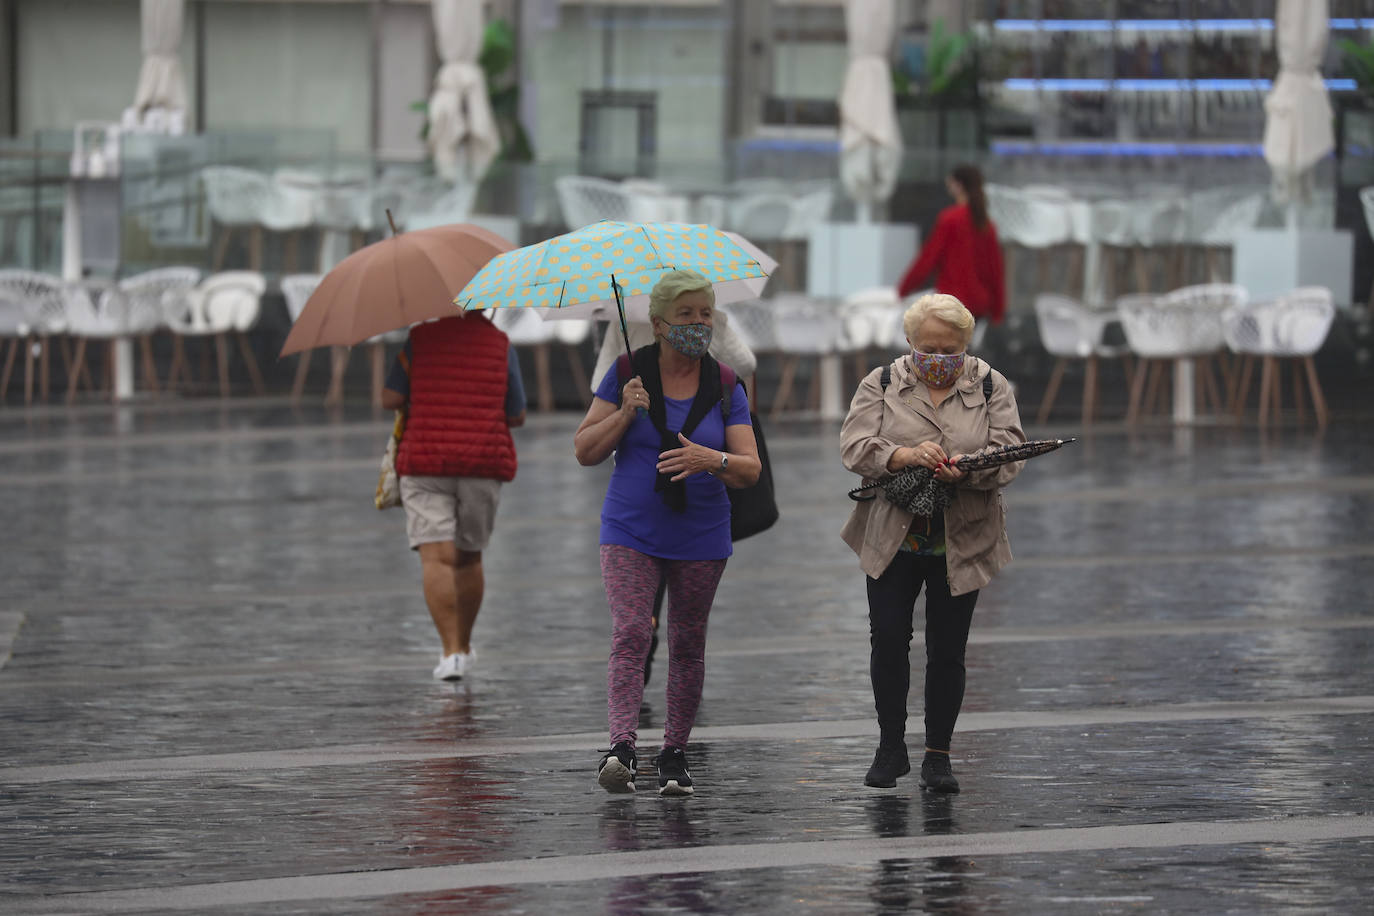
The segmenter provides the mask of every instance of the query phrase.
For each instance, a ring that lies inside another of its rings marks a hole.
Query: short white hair
[[[917,297],[905,311],[903,318],[903,329],[908,341],[913,342],[921,326],[927,318],[937,318],[960,332],[966,348],[973,338],[975,321],[974,317],[958,298],[952,295],[939,293],[930,293]]]
[[[700,291],[705,291],[713,307],[715,302],[714,289],[711,282],[702,274],[692,269],[675,269],[664,274],[658,281],[650,292],[649,309],[649,319],[663,318],[677,298],[685,293]]]

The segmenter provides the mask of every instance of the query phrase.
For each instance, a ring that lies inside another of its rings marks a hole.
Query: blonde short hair
[[[937,293],[930,293],[917,297],[905,311],[903,318],[903,329],[908,341],[913,341],[920,327],[927,318],[937,318],[960,332],[965,348],[971,342],[974,331],[975,319],[969,310],[953,295]]]
[[[714,289],[710,281],[703,275],[695,270],[685,269],[675,269],[664,274],[650,291],[649,310],[649,318],[663,318],[677,298],[686,292],[706,291],[712,307],[715,302]]]

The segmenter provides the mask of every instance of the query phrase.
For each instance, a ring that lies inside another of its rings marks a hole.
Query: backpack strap
[[[733,390],[737,382],[737,376],[732,367],[718,361],[722,394],[721,404],[723,424],[728,424],[732,403]]]
[[[982,386],[985,399],[985,402],[990,400],[994,385],[991,370],[990,368],[988,374],[984,377]]]
[[[891,380],[891,365],[888,364],[883,366],[880,378],[881,387],[885,391],[890,384]]]

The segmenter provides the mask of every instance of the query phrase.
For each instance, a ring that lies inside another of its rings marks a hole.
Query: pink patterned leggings
[[[651,641],[654,598],[660,582],[666,578],[668,599],[667,624],[669,659],[666,693],[665,746],[685,748],[700,702],[704,678],[704,655],[708,615],[727,560],[682,561],[656,558],[622,545],[600,545],[601,570],[612,618],[612,640],[607,679],[610,744],[626,741],[634,747],[644,687],[644,667]]]

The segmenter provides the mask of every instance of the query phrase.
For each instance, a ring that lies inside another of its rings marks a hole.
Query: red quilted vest
[[[483,316],[472,314],[418,325],[410,331],[411,351],[409,413],[396,460],[397,474],[404,476],[476,477],[510,481],[515,477],[517,462],[514,444],[506,421],[507,365],[509,344],[507,336]]]

